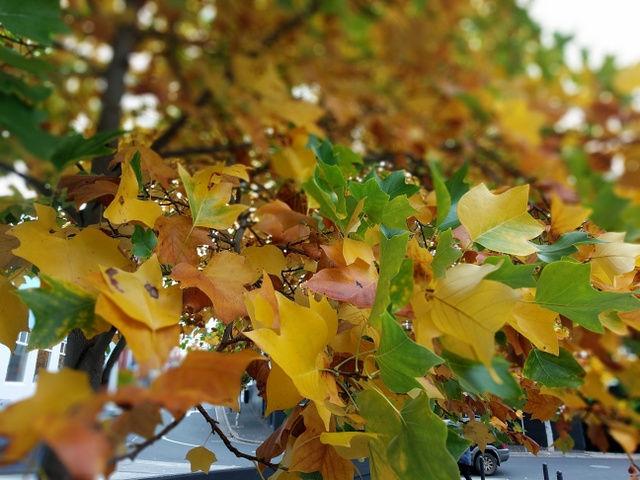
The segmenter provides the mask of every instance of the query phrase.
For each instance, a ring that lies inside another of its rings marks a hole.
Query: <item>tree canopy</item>
[[[373,479],[459,479],[456,460],[471,442],[483,446],[495,437],[539,449],[518,423],[525,413],[536,419],[557,421],[559,449],[571,450],[570,422],[585,422],[591,442],[606,451],[612,438],[630,455],[640,444],[640,299],[640,164],[639,65],[620,69],[611,57],[598,67],[569,68],[564,60],[565,35],[542,43],[540,28],[516,0],[106,0],[0,0],[0,168],[23,179],[33,195],[0,197],[0,342],[12,349],[19,331],[30,331],[29,348],[48,348],[68,338],[67,366],[58,373],[40,372],[36,395],[0,411],[0,435],[10,440],[0,463],[17,462],[43,442],[74,479],[112,473],[119,460],[135,457],[163,428],[160,411],[169,411],[178,423],[188,409],[206,403],[235,407],[246,372],[257,381],[268,412],[287,410],[287,421],[252,455],[233,451],[277,472],[270,478],[294,479],[318,471],[324,479],[353,479],[355,458],[370,458]],[[137,368],[120,373],[117,390],[105,389],[106,381],[125,345],[133,353]],[[213,460],[205,443],[189,455],[193,470],[208,471]],[[100,412],[115,402],[123,413],[107,420]],[[472,418],[460,434],[445,421]],[[131,432],[150,440],[136,446],[125,443]],[[203,408],[198,407],[216,435],[225,436]],[[40,287],[20,289],[26,278],[38,276]],[[168,361],[178,347],[186,352],[181,362]]]

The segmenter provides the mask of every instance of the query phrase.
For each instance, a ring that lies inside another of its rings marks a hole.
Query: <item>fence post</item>
[[[545,463],[542,464],[543,476],[543,480],[550,480],[549,475],[548,469],[548,465]]]
[[[485,469],[484,454],[481,452],[479,459],[480,461],[480,476],[481,480],[486,480],[485,473]]]
[[[563,480],[563,475],[561,471],[557,471],[557,480]]]

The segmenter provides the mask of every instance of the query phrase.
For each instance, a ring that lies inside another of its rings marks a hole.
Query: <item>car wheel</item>
[[[498,466],[497,459],[492,453],[486,452],[483,454],[484,460],[484,471],[485,475],[490,476],[495,474]],[[479,473],[481,470],[481,455],[477,455],[475,461],[475,468]]]

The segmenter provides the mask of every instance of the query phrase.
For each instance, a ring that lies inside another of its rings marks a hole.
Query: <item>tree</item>
[[[56,477],[88,478],[113,471],[118,460],[131,457],[181,420],[187,409],[206,402],[235,408],[245,370],[258,381],[269,412],[292,409],[285,423],[253,456],[235,452],[296,479],[303,472],[320,472],[325,479],[353,478],[353,458],[369,457],[374,478],[458,478],[455,460],[471,442],[483,445],[494,435],[539,450],[515,422],[526,412],[541,420],[556,419],[560,428],[559,448],[570,449],[569,422],[577,418],[586,424],[591,441],[606,451],[611,437],[630,455],[640,443],[638,374],[640,186],[635,88],[640,85],[639,67],[618,69],[611,58],[598,68],[568,69],[562,57],[567,38],[557,34],[551,46],[541,43],[539,28],[514,1],[348,1],[288,0],[194,2],[185,0],[65,1],[0,1],[2,31],[0,89],[3,170],[22,176],[37,197],[2,199],[1,342],[12,349],[18,332],[28,330],[27,309],[36,315],[28,346],[45,349],[69,336],[67,367],[57,374],[41,373],[36,395],[0,412],[0,434],[10,440],[0,462],[17,462],[42,441],[54,454],[43,467]],[[106,379],[126,344],[139,365],[113,393],[104,389]],[[208,471],[211,461],[205,445],[190,453],[193,468]],[[461,437],[442,420],[473,416]],[[118,417],[99,422],[101,409],[112,401],[124,411]],[[181,344],[188,352],[180,365],[167,366],[169,354]],[[127,448],[126,435],[134,431],[150,441]],[[41,278],[40,288],[18,289],[25,276]],[[202,407],[197,407],[216,435],[225,436]],[[162,409],[172,413],[176,422],[161,426]],[[271,460],[286,451],[278,466]]]

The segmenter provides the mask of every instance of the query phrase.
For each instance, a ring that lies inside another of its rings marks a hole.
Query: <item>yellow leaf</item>
[[[200,226],[217,229],[225,229],[231,227],[240,213],[247,209],[247,205],[228,205],[231,198],[232,184],[228,182],[222,182],[212,168],[197,172],[192,178],[183,167],[179,164],[178,171],[188,197],[194,226]]]
[[[490,433],[487,427],[484,423],[474,420],[470,420],[469,422],[465,423],[463,427],[464,437],[472,440],[476,444],[477,444],[480,450],[484,452],[486,445],[496,441],[494,435]]]
[[[555,320],[559,314],[543,308],[532,301],[534,294],[528,291],[524,293],[525,298],[521,301],[517,302],[513,311],[513,317],[507,321],[511,326],[531,341],[540,350],[557,355],[559,354],[559,345],[557,336],[555,330]]]
[[[615,421],[609,423],[609,433],[623,448],[628,455],[631,455],[635,453],[640,442],[640,435],[637,428],[635,426]]]
[[[130,264],[129,260],[123,256],[118,247],[119,243],[116,239],[112,239],[100,231],[93,229],[85,229],[71,237],[64,237],[65,231],[49,228],[50,223],[48,218],[51,210],[48,206],[45,210],[40,209],[38,213],[47,212],[43,218],[39,217],[37,221],[23,223],[13,228],[10,233],[20,239],[20,247],[14,250],[15,254],[31,262],[47,275],[69,281],[93,292],[94,290],[87,278],[99,272],[100,265],[118,268],[123,268]]]
[[[271,362],[271,370],[267,379],[266,394],[267,392],[267,404],[265,412],[265,416],[269,415],[273,411],[290,409],[294,407],[300,403],[303,399],[292,380],[273,359]]]
[[[101,269],[101,277],[93,280],[95,287],[101,292],[96,303],[96,313],[121,331],[138,361],[144,369],[160,368],[168,356],[170,351],[178,342],[180,330],[178,325],[182,312],[182,293],[178,285],[163,289],[163,277],[157,258],[154,254],[133,273],[126,272],[112,267]]]
[[[271,155],[273,168],[279,176],[297,181],[303,182],[309,178],[314,172],[316,162],[315,155],[311,149],[306,147],[308,140],[308,133],[306,129],[302,128],[296,128],[287,133],[286,140],[286,144],[277,152]]]
[[[553,194],[551,202],[551,231],[558,236],[572,231],[579,227],[589,216],[593,210],[579,205],[566,205],[557,194]]]
[[[427,301],[424,291],[416,289],[410,303],[413,309],[415,317],[413,321],[416,343],[432,350],[434,349],[433,343],[433,339],[441,336],[443,333],[435,324],[432,317],[433,302]]]
[[[372,248],[367,243],[357,240],[352,239],[348,237],[344,239],[343,246],[343,254],[346,265],[352,265],[359,258],[368,264],[373,264],[375,257]]]
[[[203,403],[207,403],[239,409],[238,399],[242,386],[242,376],[249,363],[255,360],[266,360],[258,352],[251,350],[246,350],[231,354],[207,351],[200,351],[196,350],[190,352],[180,366],[166,371],[156,378],[151,387],[151,391],[154,396],[161,399],[165,407],[175,413],[182,413],[192,406]]]
[[[25,304],[15,295],[12,292],[17,290],[8,279],[0,276],[0,343],[6,346],[13,352],[16,344],[17,337],[20,332],[29,330],[28,319],[29,315],[29,311]]]
[[[104,283],[98,283],[98,288],[104,296],[108,298],[126,312],[128,316],[146,325],[153,330],[175,325],[179,322],[182,312],[182,295],[178,286],[164,288],[162,272],[157,258],[154,254],[133,273],[114,268],[102,268],[101,272]]]
[[[342,406],[334,378],[323,370],[328,367],[329,360],[324,351],[330,334],[327,320],[315,311],[297,304],[276,292],[280,323],[280,333],[268,328],[261,328],[245,333],[258,347],[272,357],[275,361],[291,379],[302,396],[311,400],[317,405],[320,414],[327,425],[331,414],[324,406],[326,401]],[[263,319],[256,309],[256,319],[266,325],[269,319]]]
[[[539,130],[545,125],[546,118],[542,113],[532,110],[524,99],[515,98],[504,100],[497,104],[496,109],[503,129],[514,137],[525,142],[534,147],[538,146],[541,142]]]
[[[640,87],[640,62],[634,65],[621,70],[615,75],[613,82],[614,87],[621,93],[628,95],[632,93],[634,89]]]
[[[537,252],[537,248],[527,241],[539,235],[545,229],[527,213],[527,207],[529,186],[525,185],[513,188],[499,195],[493,195],[483,183],[469,191],[460,199],[457,209],[459,220],[469,233],[472,240],[493,251],[518,255],[526,255]]]
[[[65,368],[57,373],[51,373],[43,369],[39,374],[35,396],[10,405],[0,412],[0,436],[6,437],[9,441],[9,445],[3,450],[0,464],[7,464],[22,460],[38,443],[39,437],[33,426],[39,419],[51,415],[55,416],[64,414],[93,395],[86,373]]]
[[[137,179],[132,167],[127,163],[122,163],[122,169],[121,182],[114,199],[104,212],[104,216],[114,224],[120,224],[135,221],[139,221],[150,227],[153,227],[156,219],[162,215],[162,207],[150,199],[144,200],[138,199],[139,188]]]
[[[247,263],[257,271],[259,276],[263,271],[279,277],[286,268],[286,260],[281,250],[277,246],[270,244],[260,246],[251,246],[247,248],[242,252],[242,256],[245,257]]]
[[[615,277],[629,273],[634,271],[636,267],[636,259],[640,254],[640,245],[627,243],[624,243],[625,233],[608,232],[598,237],[598,239],[610,243],[602,244],[595,244],[594,252],[591,256],[592,260],[592,275],[599,280],[609,285],[613,285]]]
[[[332,445],[336,451],[342,458],[351,459],[363,458],[369,456],[369,441],[373,438],[377,438],[379,434],[357,431],[352,431],[348,432],[322,432],[320,435],[320,442],[327,445]]]
[[[196,287],[203,291],[211,300],[217,315],[226,325],[239,316],[246,315],[247,312],[243,297],[247,290],[244,286],[255,282],[259,276],[255,270],[245,263],[244,257],[232,252],[223,251],[213,256],[205,268],[201,271],[191,265],[185,264],[178,264],[172,271],[171,277],[181,282],[181,288]]]
[[[204,446],[200,446],[192,449],[187,452],[185,459],[189,461],[191,465],[191,472],[202,471],[207,474],[209,473],[211,465],[217,461],[216,455]]]
[[[509,319],[517,302],[520,298],[517,292],[502,283],[482,279],[487,275],[499,267],[488,265],[478,266],[464,264],[448,270],[445,278],[437,281],[435,285],[432,318],[437,328],[461,341],[468,343],[476,354],[478,359],[490,368],[494,347],[494,335]]]

